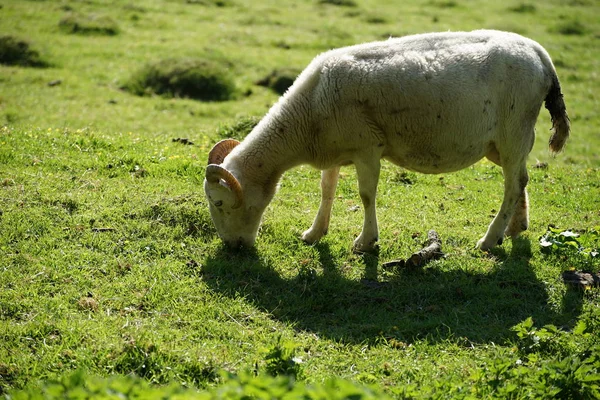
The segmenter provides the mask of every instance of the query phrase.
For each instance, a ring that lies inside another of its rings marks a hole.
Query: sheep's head
[[[240,143],[235,140],[227,139],[216,144],[209,154],[209,158],[204,185],[210,212],[214,224],[221,239],[230,247],[252,246],[256,238],[262,214],[266,205],[262,205],[261,195],[256,196],[256,192],[252,186],[243,187],[235,176],[221,164],[232,149]]]

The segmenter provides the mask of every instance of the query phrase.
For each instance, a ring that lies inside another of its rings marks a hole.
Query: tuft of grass
[[[353,0],[319,0],[319,4],[333,5],[336,6],[352,7],[356,7],[359,5]]]
[[[301,71],[297,69],[289,68],[283,68],[281,69],[274,69],[271,73],[260,80],[256,82],[257,85],[267,87],[271,89],[275,92],[281,95],[285,93],[289,87],[293,84],[296,78]]]
[[[93,14],[87,15],[83,15],[71,12],[62,18],[59,22],[59,27],[62,31],[70,34],[99,35],[113,36],[118,34],[120,30],[116,22],[111,17],[104,15]]]
[[[517,13],[529,13],[534,14],[537,10],[536,6],[532,4],[526,3],[522,3],[518,5],[513,7],[510,7],[509,10],[510,11]]]
[[[431,4],[439,8],[454,8],[458,6],[458,4],[456,1],[450,0],[445,0],[447,1],[441,0],[443,1],[432,1],[432,3]]]
[[[50,66],[48,62],[42,59],[38,51],[33,49],[28,41],[10,35],[0,36],[0,64],[33,67],[45,67]]]
[[[212,61],[201,59],[191,59],[167,59],[148,65],[137,71],[123,87],[127,91],[140,96],[156,94],[166,97],[177,97],[188,98],[205,101],[225,101],[235,99],[238,91],[233,79],[224,66]]]
[[[551,31],[554,32],[569,36],[580,36],[584,35],[588,32],[588,28],[581,21],[577,19],[573,19],[561,23],[552,29]]]
[[[388,21],[385,17],[377,15],[370,15],[365,18],[365,22],[369,23],[370,24],[384,24],[388,22]]]
[[[230,7],[234,5],[235,3],[229,0],[185,0],[185,4],[190,4],[207,6],[226,7]]]

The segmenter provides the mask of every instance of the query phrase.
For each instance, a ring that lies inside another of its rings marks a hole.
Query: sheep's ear
[[[208,160],[208,165],[212,164],[221,165],[224,159],[240,142],[236,140],[232,139],[224,139],[217,143],[212,149],[209,153]]]
[[[206,170],[206,182],[213,184],[221,184],[221,180],[223,180],[228,188],[233,193],[234,197],[234,204],[232,205],[232,209],[238,208],[242,205],[243,201],[243,194],[241,186],[238,180],[228,170],[224,168],[219,165],[213,164],[209,164]]]

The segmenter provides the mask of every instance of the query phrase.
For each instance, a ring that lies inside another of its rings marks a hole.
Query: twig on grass
[[[390,269],[396,267],[413,269],[422,267],[427,263],[432,260],[438,259],[444,256],[441,247],[442,242],[438,234],[435,230],[429,230],[426,241],[423,248],[417,252],[413,253],[407,260],[393,260],[382,264],[383,269]]]
[[[595,273],[584,271],[564,271],[562,274],[563,281],[567,284],[582,289],[586,289],[592,287],[600,287],[600,273]]]
[[[190,140],[186,138],[174,138],[173,137],[172,142],[176,142],[180,143],[184,145],[194,145],[194,143]]]
[[[111,227],[95,227],[90,229],[92,230],[90,231],[95,232],[111,232],[116,231],[116,229]]]

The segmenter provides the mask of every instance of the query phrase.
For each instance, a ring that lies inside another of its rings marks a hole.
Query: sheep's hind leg
[[[364,208],[364,221],[363,228],[361,233],[354,242],[353,250],[358,253],[373,252],[377,250],[378,230],[378,226],[376,212],[376,195],[380,169],[380,165],[379,158],[372,157],[366,162],[355,162],[358,180],[359,192]]]
[[[506,227],[505,235],[514,238],[518,236],[522,232],[528,229],[529,222],[528,211],[528,196],[526,188],[523,188],[521,195],[517,203],[515,211],[511,219],[507,228]]]
[[[316,242],[322,238],[327,233],[330,221],[332,207],[339,175],[340,166],[336,166],[329,169],[322,171],[321,180],[321,186],[322,196],[319,210],[311,227],[302,234],[302,240],[307,243],[311,244]]]
[[[527,189],[524,187],[520,196],[514,213],[505,231],[505,236],[509,236],[513,238],[517,237],[522,232],[528,229],[529,222],[528,211],[529,203]],[[486,156],[491,161],[501,167],[500,155],[494,146]]]
[[[525,159],[515,162],[502,162],[505,180],[504,197],[500,210],[490,225],[484,237],[478,241],[477,247],[483,250],[487,250],[502,242],[505,232],[512,234],[519,234],[511,229],[515,228],[519,233],[522,229],[513,227],[513,222],[521,227],[526,220],[527,211],[526,202],[527,196],[525,187],[528,181]],[[511,223],[508,232],[509,220]],[[515,210],[519,204],[519,210]]]

